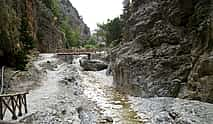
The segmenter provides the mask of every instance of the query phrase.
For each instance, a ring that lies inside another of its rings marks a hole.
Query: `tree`
[[[3,1],[2,1],[0,5],[0,18],[1,16],[0,25],[0,48],[3,52],[3,58],[1,62],[2,64],[6,64],[10,66],[16,67],[16,69],[24,70],[22,69],[24,69],[27,62],[26,52],[23,50],[23,46],[22,41],[21,43],[19,39],[20,35],[19,29],[20,25],[20,18],[17,17],[15,11],[4,2],[7,0]]]
[[[103,35],[101,36],[105,38],[102,39],[105,39],[106,45],[106,46],[110,47],[108,46],[115,46],[119,44],[121,40],[122,34],[123,23],[119,17],[115,18],[111,20],[108,20],[107,23],[99,24],[97,25],[99,29],[95,32],[98,32],[95,34],[99,35]]]
[[[64,32],[66,40],[66,47],[68,48],[75,47],[79,47],[80,45],[80,32],[78,29],[74,29],[72,28],[71,27],[68,23],[67,19],[65,17],[64,21],[61,22],[60,29],[63,33]]]
[[[23,44],[24,50],[28,51],[29,50],[35,47],[34,45],[34,41],[30,30],[29,27],[28,21],[26,16],[23,16],[21,19],[21,25],[19,30],[21,34],[20,36],[20,40]]]

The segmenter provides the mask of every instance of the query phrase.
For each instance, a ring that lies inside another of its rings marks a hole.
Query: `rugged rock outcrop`
[[[33,14],[34,13],[33,17],[34,17],[36,21],[35,26],[36,30],[36,34],[38,41],[38,47],[41,52],[55,52],[56,50],[57,49],[64,48],[65,44],[64,38],[64,34],[60,31],[55,23],[56,23],[56,20],[54,20],[54,16],[50,9],[46,7],[42,0],[35,0],[33,6],[34,10]]]
[[[104,62],[100,60],[93,60],[83,59],[81,60],[80,61],[80,66],[86,71],[100,71],[106,69],[107,69],[108,65]]]
[[[213,59],[212,61],[213,53],[213,45],[212,2],[209,0],[204,0],[200,1],[194,0],[169,0],[165,1],[153,0],[133,0],[132,4],[129,5],[128,12],[126,12],[125,18],[127,18],[125,30],[122,44],[118,47],[113,49],[111,57],[113,73],[115,84],[119,87],[128,87],[133,90],[137,90],[137,95],[146,97],[155,96],[167,96],[194,99],[209,102],[213,102],[213,69]]]
[[[25,21],[26,19],[27,31],[31,33],[28,34],[33,38],[35,46],[42,52],[52,52],[56,50],[56,49],[63,48],[64,46],[64,38],[63,34],[57,27],[55,23],[54,16],[50,9],[44,4],[42,0],[21,0],[23,1],[17,0],[7,0],[7,5],[11,8],[9,9],[14,9],[16,14],[16,17],[20,19],[20,22]],[[22,25],[20,24],[19,28],[18,26],[17,28],[19,29]]]

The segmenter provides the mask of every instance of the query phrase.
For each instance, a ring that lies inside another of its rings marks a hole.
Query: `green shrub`
[[[27,56],[25,55],[27,55],[25,51],[21,50],[20,50],[16,52],[14,57],[16,62],[15,65],[16,69],[19,70],[25,70],[25,67],[28,62],[27,60]]]
[[[34,48],[35,47],[34,40],[30,31],[28,22],[27,18],[23,16],[21,20],[21,25],[19,30],[21,35],[20,36],[20,40],[23,44],[24,49],[28,51],[29,50]]]
[[[24,70],[27,62],[27,53],[24,46],[27,45],[28,49],[29,47],[29,42],[31,45],[32,37],[28,37],[27,28],[27,20],[22,20],[17,16],[16,11],[9,6],[4,2],[3,1],[0,5],[0,18],[1,16],[0,25],[0,49],[3,53],[3,56],[0,58],[3,58],[3,63],[0,64],[6,64],[6,65],[14,67],[19,70]]]
[[[118,17],[111,20],[108,20],[107,23],[99,24],[97,25],[98,27],[97,31],[96,29],[96,34],[100,36],[98,37],[103,37],[103,39],[105,39],[106,46],[110,47],[111,46],[115,46],[119,44],[121,40],[122,36],[122,29],[124,25],[122,19]]]
[[[64,32],[66,40],[66,47],[68,48],[75,47],[79,47],[80,45],[80,34],[79,30],[71,28],[71,26],[69,25],[67,20],[65,16],[64,21],[61,22],[60,29],[63,33]]]
[[[47,8],[49,8],[52,12],[54,16],[59,17],[60,16],[59,5],[59,1],[57,0],[43,0],[43,1]]]

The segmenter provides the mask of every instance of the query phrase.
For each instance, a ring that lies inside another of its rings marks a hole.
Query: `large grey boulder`
[[[107,69],[108,65],[104,62],[100,60],[93,60],[83,59],[81,60],[80,61],[80,66],[86,71],[100,71],[106,69]]]

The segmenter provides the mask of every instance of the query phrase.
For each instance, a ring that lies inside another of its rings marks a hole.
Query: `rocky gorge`
[[[16,121],[11,122],[17,123],[32,124],[30,123],[41,124],[45,123],[64,124],[93,124],[95,123],[100,124],[104,123],[115,124],[167,124],[174,123],[181,124],[210,124],[213,120],[213,104],[190,100],[186,100],[169,97],[163,97],[143,98],[120,92],[114,85],[112,76],[106,76],[106,70],[98,71],[84,71],[84,69],[80,67],[80,63],[81,59],[85,59],[85,56],[77,56],[72,58],[73,60],[71,64],[67,58],[60,57],[55,54],[41,54],[33,60],[29,67],[28,71],[22,72],[17,71],[12,73],[9,69],[7,73],[11,74],[6,77],[11,77],[8,81],[10,92],[30,91],[27,97],[29,113],[20,118]]]
[[[90,30],[84,22],[82,18],[69,0],[0,0],[0,18],[6,19],[6,23],[0,20],[0,65],[7,63],[6,65],[16,65],[19,60],[10,54],[27,48],[29,62],[26,65],[26,69],[21,71],[6,67],[4,75],[5,77],[5,93],[13,93],[25,91],[29,92],[27,98],[29,113],[15,121],[6,116],[5,119],[12,123],[35,124],[211,124],[213,121],[213,11],[213,1],[207,0],[124,0],[124,12],[121,19],[124,24],[121,39],[118,45],[112,48],[108,48],[98,52],[95,50],[87,55],[80,55],[80,51],[77,55],[66,53],[62,55],[55,53],[58,49],[65,48],[69,49],[77,44],[72,39],[79,38],[78,46],[90,37]],[[32,41],[36,44],[35,49],[28,47],[33,45],[28,41]],[[73,37],[69,41],[69,35]],[[3,13],[8,10],[8,14]]]

